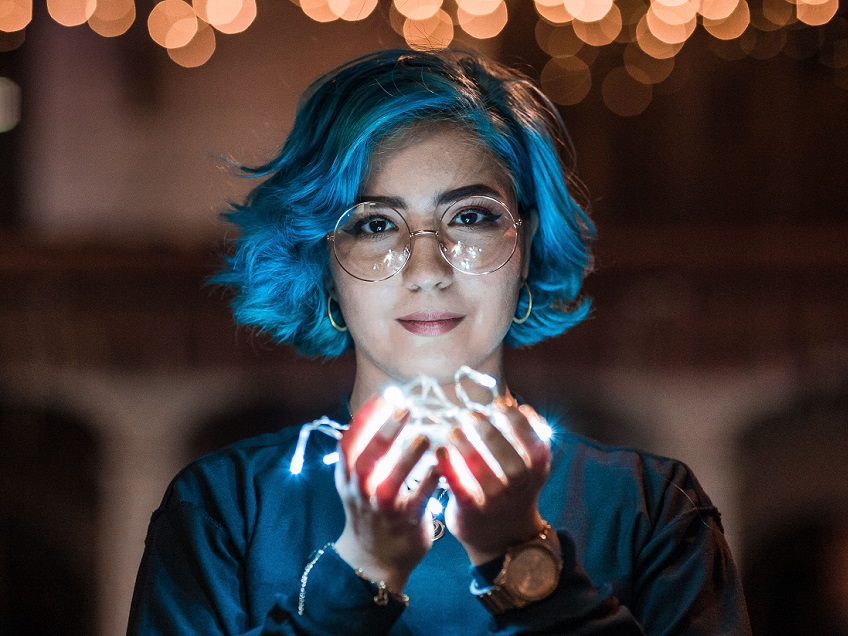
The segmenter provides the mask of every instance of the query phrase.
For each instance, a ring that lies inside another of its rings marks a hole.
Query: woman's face
[[[455,371],[463,364],[501,378],[502,342],[514,315],[525,267],[524,228],[519,228],[519,244],[506,266],[485,275],[466,274],[453,269],[440,254],[438,242],[431,233],[415,237],[411,258],[399,272],[384,281],[370,282],[359,280],[345,272],[333,256],[330,264],[335,285],[333,292],[355,344],[357,375],[353,398],[365,398],[389,383],[403,383],[420,374],[428,374],[443,383],[451,382]],[[509,178],[487,148],[455,127],[444,125],[416,128],[375,152],[371,173],[364,185],[362,199],[388,202],[402,214],[412,231],[436,229],[440,212],[461,193],[485,195],[503,201],[517,219],[517,207]]]

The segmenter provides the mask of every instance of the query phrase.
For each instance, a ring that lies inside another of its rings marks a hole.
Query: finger
[[[411,494],[408,500],[408,504],[411,509],[423,510],[438,485],[441,475],[438,465],[430,466],[430,468],[425,476]]]
[[[525,473],[529,464],[529,457],[525,458],[522,454],[497,426],[481,415],[475,413],[474,425],[476,431],[500,467],[506,480],[514,480]],[[507,417],[507,426],[513,427],[512,422]]]
[[[389,407],[380,396],[376,395],[367,401],[352,417],[348,427],[338,444],[341,455],[345,458],[346,469],[349,471],[358,456],[373,436],[377,429],[388,417],[390,413]]]
[[[449,435],[449,439],[459,453],[471,473],[484,492],[489,495],[503,489],[504,482],[470,441],[462,429],[454,428]],[[489,428],[494,428],[488,422]]]
[[[360,484],[364,487],[366,481],[370,480],[372,472],[377,464],[386,454],[399,435],[409,416],[409,410],[395,412],[378,428],[376,432],[354,461],[353,466],[353,472],[358,476]]]
[[[436,451],[436,455],[438,463],[439,471],[448,483],[454,500],[459,508],[469,509],[477,507],[480,502],[480,496],[477,494],[479,486],[475,484],[470,483],[470,472],[468,475],[459,473],[454,465],[447,448],[443,447],[439,447]],[[460,456],[457,461],[463,461]]]
[[[538,414],[534,408],[528,404],[523,404],[517,408],[526,420],[527,426],[516,427],[516,435],[527,450],[532,468],[540,466],[546,468],[551,462],[551,446],[550,442],[551,428],[542,416]]]
[[[369,481],[369,489],[373,492],[378,509],[384,510],[393,507],[401,488],[412,470],[429,448],[429,439],[424,435],[418,435],[407,449],[403,451],[394,466],[390,467],[387,474],[383,477],[374,470]]]
[[[527,466],[534,470],[549,463],[550,449],[548,442],[541,439],[531,423],[531,418],[542,419],[532,408],[526,405],[516,406],[508,406],[497,402],[498,411],[507,418],[517,442],[522,446],[526,454]]]

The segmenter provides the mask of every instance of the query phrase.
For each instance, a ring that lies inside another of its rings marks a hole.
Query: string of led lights
[[[390,448],[374,469],[370,479],[376,483],[385,478],[404,450],[421,434],[430,439],[430,449],[415,467],[406,480],[406,486],[412,490],[436,462],[433,450],[439,446],[452,449],[449,439],[450,431],[459,427],[496,474],[503,478],[503,471],[477,432],[474,419],[481,417],[488,419],[523,456],[526,452],[514,435],[507,417],[497,406],[498,388],[496,378],[462,365],[454,377],[454,390],[460,404],[452,402],[435,379],[424,375],[419,376],[403,386],[390,386],[382,392],[382,407],[376,410],[362,428],[363,444],[367,442],[393,412],[406,409],[410,412],[407,421]],[[349,427],[325,417],[302,426],[290,466],[291,474],[300,474],[303,470],[307,443],[312,433],[317,432],[339,439]],[[552,437],[552,429],[543,417],[531,417],[529,422],[540,439],[547,440]],[[459,458],[454,464],[462,480],[473,490],[475,481]],[[483,402],[474,400],[464,386],[466,381],[472,386],[480,387],[489,399]],[[323,457],[324,464],[333,464],[339,460],[338,452],[333,452]],[[443,481],[441,487],[448,488]]]

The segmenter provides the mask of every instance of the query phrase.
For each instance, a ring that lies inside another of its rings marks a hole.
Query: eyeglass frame
[[[512,258],[518,246],[520,229],[524,225],[521,216],[516,217],[505,203],[497,198],[485,195],[472,195],[476,199],[485,199],[496,203],[506,211],[512,221],[512,226],[516,231],[516,236],[514,244],[510,253],[503,263],[494,269],[482,272],[473,272],[460,269],[449,260],[446,254],[446,248],[438,229],[434,230],[430,229],[411,230],[406,217],[396,208],[381,202],[364,201],[356,203],[345,209],[336,221],[333,231],[327,234],[325,238],[333,245],[332,253],[338,264],[346,274],[364,282],[380,282],[391,278],[403,270],[412,258],[414,247],[413,239],[419,236],[430,234],[436,238],[441,256],[453,270],[469,275],[480,276],[490,274],[503,268]],[[409,254],[401,267],[384,278],[374,279],[366,279],[351,273],[344,265],[336,252],[336,245],[334,237],[341,221],[350,211],[365,203],[380,204],[398,214],[408,231],[407,244],[409,248]],[[439,224],[456,205],[463,199],[450,204],[439,217]]]

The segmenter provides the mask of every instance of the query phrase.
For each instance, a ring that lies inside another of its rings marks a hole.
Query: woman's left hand
[[[448,482],[452,493],[445,515],[446,523],[450,531],[464,546],[472,564],[478,565],[503,555],[509,547],[525,542],[541,531],[545,524],[538,510],[539,494],[549,475],[551,455],[549,443],[539,438],[530,421],[541,417],[528,405],[519,405],[510,397],[496,399],[496,406],[509,422],[515,438],[523,449],[524,453],[519,452],[497,427],[484,417],[477,417],[475,424],[478,433],[503,472],[502,477],[497,474],[459,428],[451,432],[452,452],[443,447],[436,450],[440,471]],[[471,484],[457,471],[456,462],[464,462],[477,484]]]

